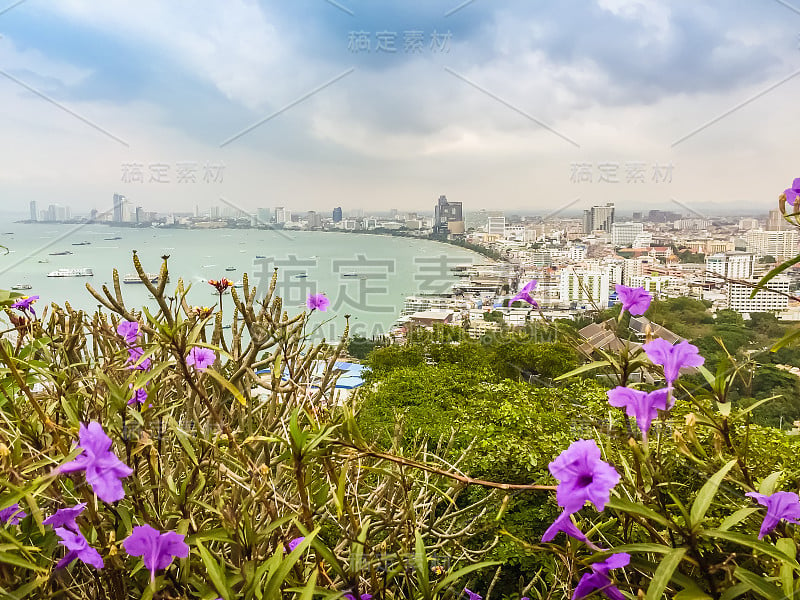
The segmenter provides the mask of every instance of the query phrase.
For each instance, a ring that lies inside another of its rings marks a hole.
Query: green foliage
[[[3,597],[113,599],[158,598],[178,600],[311,598],[353,592],[412,598],[422,589],[431,600],[439,600],[450,586],[463,588],[465,580],[492,564],[479,561],[490,549],[477,538],[481,511],[464,502],[465,490],[445,468],[434,474],[405,456],[371,454],[354,422],[351,404],[335,402],[334,367],[348,340],[334,346],[309,344],[304,335],[311,314],[288,316],[275,292],[276,275],[266,297],[257,301],[246,277],[242,295],[234,289],[223,309],[232,321],[230,333],[224,336],[222,312],[207,316],[186,304],[183,281],[169,294],[164,284],[146,284],[160,310],[138,312],[125,304],[116,270],[109,290],[90,291],[105,309],[91,315],[53,304],[45,321],[17,316],[16,342],[0,338],[0,510],[18,502],[28,515],[17,525],[2,525],[4,540],[0,553],[0,589]],[[112,505],[98,500],[84,473],[59,474],[55,468],[75,457],[78,426],[89,421],[99,422],[111,440],[111,450],[134,471],[122,481],[126,497]],[[77,524],[105,561],[104,569],[95,570],[79,561],[60,571],[54,567],[65,551],[44,519],[59,509],[82,501],[88,505]],[[184,535],[191,554],[157,571],[155,578],[121,545],[137,524]],[[128,346],[115,331],[122,320],[139,322],[140,335],[136,343],[153,364],[141,371],[128,368]],[[438,552],[449,564],[446,572],[435,574],[408,571],[404,566],[413,549],[424,556]],[[213,348],[218,359],[205,371],[186,364],[192,347]],[[392,354],[390,373],[398,359],[417,366],[425,361],[418,347]],[[127,404],[133,389],[147,386],[148,398],[144,405]],[[403,451],[438,461],[429,448],[409,444]],[[306,540],[286,553],[285,544],[302,535]],[[464,543],[472,546],[470,559],[461,552]],[[267,367],[271,372],[257,377],[256,371]],[[134,255],[136,272],[145,273]],[[455,538],[441,532],[460,531]]]

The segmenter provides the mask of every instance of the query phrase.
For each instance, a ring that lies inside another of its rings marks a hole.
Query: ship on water
[[[123,279],[123,283],[128,284],[142,284],[144,283],[138,274],[127,274]],[[159,274],[146,273],[146,277],[150,282],[156,284],[160,282]],[[167,282],[169,282],[169,276],[167,276]]]
[[[51,272],[46,276],[51,277],[79,277],[94,276],[93,272],[91,268],[62,268]]]
[[[73,254],[73,252],[66,250],[64,251],[48,253],[50,254],[48,255],[55,256],[69,255]]]

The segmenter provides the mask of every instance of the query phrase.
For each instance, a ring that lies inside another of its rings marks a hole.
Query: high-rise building
[[[756,292],[755,296],[751,298],[754,287],[758,282],[758,277],[748,281],[751,284],[728,282],[728,307],[736,312],[743,313],[777,312],[786,309],[788,305],[788,296],[776,292],[788,293],[790,288],[790,278],[782,276],[778,276],[769,281],[765,289],[760,289]]]
[[[113,222],[125,222],[126,210],[127,206],[127,200],[125,196],[120,194],[115,193],[113,197]]]
[[[797,253],[798,245],[798,233],[796,229],[766,231],[758,229],[746,232],[745,237],[748,252],[753,252],[760,256],[773,256],[779,263],[794,257]]]
[[[609,297],[610,275],[608,268],[596,270],[578,272],[573,267],[567,267],[560,272],[559,287],[559,295],[562,303],[579,308],[590,308],[596,306],[603,309],[608,307]]]
[[[275,207],[275,218],[277,224],[284,224],[292,220],[291,212],[284,207]]]
[[[766,230],[771,231],[775,231],[786,230],[790,228],[790,224],[785,220],[780,210],[778,209],[773,209],[769,211],[766,227]]]
[[[37,202],[35,201],[30,201],[29,205],[30,215],[30,220],[33,221],[37,221],[38,219]]]
[[[262,208],[257,208],[257,220],[256,222],[258,226],[266,226],[270,224],[271,220],[271,212],[269,208]]]
[[[343,215],[342,208],[340,207],[334,207],[332,215],[332,219],[334,223],[338,223],[342,221]]]
[[[310,228],[318,228],[322,226],[322,216],[315,211],[308,211],[307,218],[307,226]]]
[[[505,236],[506,224],[505,218],[502,214],[495,216],[489,216],[487,222],[487,234],[492,235],[496,235],[502,238]]]
[[[612,225],[614,222],[614,203],[607,203],[606,205],[600,206],[593,206],[589,209],[585,209],[583,217],[584,229],[584,233],[590,233],[596,230],[602,230],[610,233]]]
[[[450,232],[451,227],[448,223],[455,222],[463,222],[462,206],[462,202],[449,202],[445,195],[441,195],[438,200],[434,212],[433,232],[446,234]]]
[[[706,257],[706,271],[718,274],[731,279],[750,279],[753,275],[755,260],[755,254],[746,252],[728,252],[714,254]]]
[[[636,237],[643,232],[643,224],[635,222],[626,222],[624,223],[612,223],[611,229],[612,237],[612,242],[614,246],[619,247],[629,246],[633,244]]]

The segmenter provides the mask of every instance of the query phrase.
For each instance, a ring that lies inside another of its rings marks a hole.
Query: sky
[[[543,215],[574,214],[593,204],[615,203],[619,213],[660,208],[690,215],[765,214],[800,173],[796,141],[800,136],[800,0],[393,0],[191,1],[0,0],[0,203],[5,210],[27,210],[28,202],[69,204],[76,213],[110,209],[114,192],[126,195],[133,204],[164,213],[230,205],[249,212],[263,206],[328,212],[334,207],[430,212],[442,193],[468,210],[493,209]]]

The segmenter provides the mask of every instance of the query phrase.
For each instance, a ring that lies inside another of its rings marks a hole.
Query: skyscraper
[[[334,207],[332,215],[332,219],[334,223],[338,223],[342,221],[343,216],[342,209],[341,207]]]
[[[454,223],[456,229],[461,229],[463,232],[463,224],[459,227],[457,223],[463,223],[462,202],[449,202],[444,194],[439,197],[435,209],[434,214],[433,232],[446,234],[450,232],[451,228],[450,223]]]
[[[589,209],[584,209],[583,220],[584,233],[590,233],[596,230],[611,232],[611,227],[614,222],[614,203],[608,203],[603,206],[594,206]]]
[[[120,194],[114,194],[113,199],[113,222],[125,222],[127,200],[125,196]]]
[[[37,202],[35,201],[30,201],[29,207],[30,209],[30,220],[33,221],[37,221],[38,219]]]

